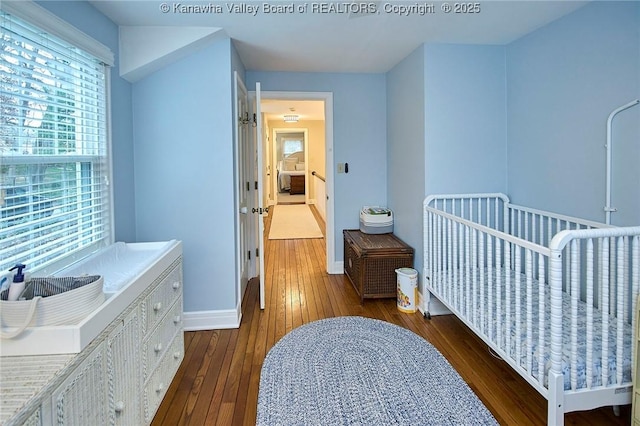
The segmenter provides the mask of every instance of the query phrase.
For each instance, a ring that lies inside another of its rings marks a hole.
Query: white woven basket
[[[105,300],[103,289],[104,278],[101,276],[94,281],[81,287],[58,294],[45,297],[35,297],[30,300],[8,301],[0,300],[0,315],[2,322],[2,330],[0,335],[4,340],[16,337],[28,327],[72,325],[77,324],[102,304]],[[6,328],[15,328],[10,330]]]

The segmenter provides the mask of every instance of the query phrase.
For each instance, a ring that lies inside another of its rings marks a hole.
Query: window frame
[[[22,1],[5,1],[0,4],[0,9],[4,12],[26,22],[51,36],[57,37],[70,45],[82,50],[95,58],[104,65],[104,77],[105,115],[104,119],[105,133],[106,155],[104,176],[106,180],[106,187],[102,192],[108,200],[108,208],[103,210],[109,223],[105,238],[88,246],[40,267],[29,268],[27,272],[35,272],[39,274],[51,274],[87,256],[104,246],[111,244],[115,241],[115,224],[113,186],[113,173],[111,115],[111,68],[114,64],[114,55],[110,49],[62,19],[30,0]],[[55,155],[51,160],[55,162]]]

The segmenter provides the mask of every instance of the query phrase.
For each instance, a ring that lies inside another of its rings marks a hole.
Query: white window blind
[[[27,264],[30,270],[39,269],[101,246],[109,242],[111,233],[107,125],[106,69],[103,63],[85,52],[15,17],[0,11],[1,34],[0,69],[0,270],[5,270],[18,262]]]

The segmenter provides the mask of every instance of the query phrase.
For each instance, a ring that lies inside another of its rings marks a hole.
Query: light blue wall
[[[133,85],[135,133],[136,221],[138,241],[149,241],[179,239],[183,241],[184,259],[184,308],[186,312],[236,309],[235,230],[233,156],[232,85],[232,49],[230,39],[216,42],[187,57],[156,72]]]
[[[333,119],[334,165],[341,163],[349,163],[349,173],[339,174],[334,170],[325,172],[334,178],[335,233],[336,260],[343,260],[343,229],[357,229],[359,225],[359,210],[366,205],[386,205],[387,201],[386,94],[384,74],[289,73],[281,72],[259,72],[247,71],[248,90],[255,90],[255,83],[260,82],[262,91],[333,92]]]
[[[600,221],[604,221],[605,187],[605,160],[606,120],[612,110],[640,96],[640,2],[594,2],[507,46],[508,108],[508,190],[514,202]],[[618,115],[614,122],[614,205],[620,209],[612,215],[615,224],[640,224],[640,105]]]
[[[505,52],[502,46],[462,45],[425,45],[424,65],[425,91],[425,136],[426,140],[425,157],[425,194],[507,191],[506,147],[506,124]]]
[[[131,84],[119,77],[119,65],[118,54],[119,50],[118,35],[118,27],[90,4],[86,2],[66,1],[40,1],[38,4],[111,49],[115,56],[116,64],[111,70],[112,153],[113,163],[113,182],[115,221],[115,237],[117,241],[134,242],[136,237],[135,224],[133,137],[133,128],[131,94]]]
[[[414,267],[419,273],[419,278],[422,273],[423,242],[422,223],[422,204],[425,194],[424,182],[425,170],[425,99],[424,48],[421,46],[387,73],[387,150],[388,186],[387,194],[388,206],[394,212],[394,233],[414,249]]]
[[[496,46],[444,45],[423,45],[387,73],[388,179],[388,198],[395,215],[394,232],[415,249],[414,268],[421,273],[423,265],[422,203],[426,195],[438,193],[506,191],[506,127],[505,48]]]

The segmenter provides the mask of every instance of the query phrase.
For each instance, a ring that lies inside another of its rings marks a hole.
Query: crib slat
[[[453,302],[456,309],[460,309],[460,285],[459,278],[458,274],[460,266],[458,246],[459,246],[458,231],[460,224],[454,224],[453,227],[453,281],[454,293]]]
[[[609,346],[609,294],[609,238],[603,238],[602,243],[601,255],[603,272],[602,275],[602,283],[601,287],[603,295],[602,300],[602,340],[601,365],[607,365]],[[603,385],[608,384],[608,372],[606,368],[601,368],[601,380]]]
[[[502,334],[502,324],[508,325],[502,315],[502,299],[502,272],[504,269],[501,264],[501,250],[502,244],[500,240],[496,240],[495,253],[496,277],[496,339],[498,347],[503,348],[504,350]]]
[[[537,239],[538,237],[538,227],[537,229],[538,221],[538,217],[539,215],[535,213],[530,213],[530,241],[534,242],[535,244],[539,243]],[[535,263],[535,258],[534,261]]]
[[[632,285],[631,283],[633,297],[631,301],[632,305],[631,317],[632,321],[632,330],[636,330],[636,313],[638,309],[637,302],[638,298],[637,296],[640,291],[640,246],[639,248],[640,241],[640,237],[634,236],[632,240],[632,250],[631,265],[632,263],[631,271],[632,269],[631,275]]]
[[[493,237],[487,234],[487,271],[488,299],[487,315],[485,316],[489,319],[488,324],[488,329],[487,333],[492,341],[495,341],[494,328],[493,324],[495,321],[490,320],[495,317],[493,313],[493,303],[495,295],[494,296],[493,284],[495,281],[493,275],[493,263],[494,259],[493,248]]]
[[[511,309],[512,305],[511,294],[512,290],[511,277],[512,264],[511,263],[511,242],[505,242],[505,268],[504,266],[505,274],[505,308],[506,310],[505,317],[508,322],[505,322],[506,329],[504,334],[506,335],[505,350],[507,353],[511,354],[511,331],[513,327]]]
[[[442,275],[443,271],[442,264],[442,217],[437,215],[435,224],[436,228],[436,269],[438,272],[438,279],[440,282],[439,290],[441,293],[443,289],[442,286],[443,286],[442,281],[444,281],[444,277]]]
[[[466,317],[470,319],[471,308],[470,304],[471,298],[471,286],[470,282],[471,278],[471,272],[470,268],[471,262],[471,229],[467,226],[465,226],[465,309]]]
[[[452,300],[452,289],[454,284],[453,279],[453,267],[452,260],[453,256],[452,249],[452,242],[451,238],[453,225],[451,220],[447,218],[446,223],[445,231],[446,249],[446,257],[447,279],[447,289],[446,294],[447,300]]]
[[[548,246],[548,241],[545,236],[544,229],[544,217],[541,215],[539,215],[539,233],[540,231],[539,240],[539,244],[544,246]]]
[[[486,334],[485,315],[485,292],[486,288],[485,277],[485,241],[483,232],[479,232],[479,241],[478,262],[479,284],[479,289],[478,294],[480,298],[479,304],[480,316],[480,328],[482,332]]]
[[[521,248],[516,246],[515,249],[515,278],[514,282],[515,290],[515,308],[516,346],[516,351],[515,358],[517,362],[517,365],[521,365],[521,348],[522,337],[521,335],[522,331],[521,314],[522,314],[521,297]]]
[[[491,215],[490,211],[491,202],[490,198],[487,197],[485,200],[486,202],[485,209],[486,207],[486,221],[485,225],[488,227],[491,227]]]
[[[526,328],[526,368],[530,375],[532,371],[532,359],[533,337],[533,300],[532,277],[532,267],[533,269],[532,252],[528,248],[525,252],[525,267],[526,289]]]
[[[610,258],[610,266],[609,271],[610,275],[609,280],[609,290],[608,288],[609,296],[609,303],[610,301],[609,312],[615,316],[616,303],[615,294],[615,279],[617,267],[616,266],[616,258],[615,253],[617,252],[616,245],[616,238],[611,238],[610,242],[611,246],[609,254]]]
[[[477,303],[478,293],[478,255],[477,257],[478,249],[478,232],[476,229],[472,229],[472,295],[472,313],[473,323],[477,325],[478,317]]]
[[[625,274],[626,264],[624,255],[625,255],[626,237],[619,237],[617,247],[617,283],[617,293],[616,297],[617,301],[617,307],[616,312],[617,318],[616,351],[616,382],[620,385],[623,381],[623,367],[624,343],[623,339],[624,323],[624,299],[625,293],[623,289],[626,285]]]
[[[593,239],[587,239],[586,258],[586,301],[587,315],[586,334],[587,338],[586,345],[586,382],[587,388],[591,389],[593,382],[593,334],[594,320],[593,316],[594,304],[594,290],[593,262],[594,250]]]
[[[435,251],[434,230],[434,216],[432,213],[428,213],[428,230],[430,238],[429,239],[429,250],[428,257],[429,273],[431,281],[431,285],[435,288],[436,282],[434,266],[435,266]]]
[[[623,257],[625,264],[624,270],[623,301],[624,301],[623,306],[624,313],[623,317],[625,321],[630,317],[629,307],[628,303],[625,302],[629,300],[630,292],[631,288],[630,287],[629,264],[627,263],[629,259],[629,252],[630,244],[629,237],[625,237],[624,240],[625,241],[624,248]]]
[[[579,263],[578,244],[577,240],[572,240],[570,244],[570,266],[571,274],[570,278],[571,288],[571,333],[570,348],[571,370],[571,389],[575,390],[577,387],[577,342],[578,338],[577,334],[578,328],[578,306],[579,284]]]
[[[538,287],[539,292],[538,315],[539,320],[538,325],[538,348],[544,348],[546,339],[545,332],[546,332],[545,315],[546,300],[545,295],[545,285],[541,285],[546,282],[544,262],[544,256],[538,253],[538,280],[540,284]],[[545,372],[545,358],[544,360],[545,350],[538,350],[538,380],[540,384],[544,384]]]

